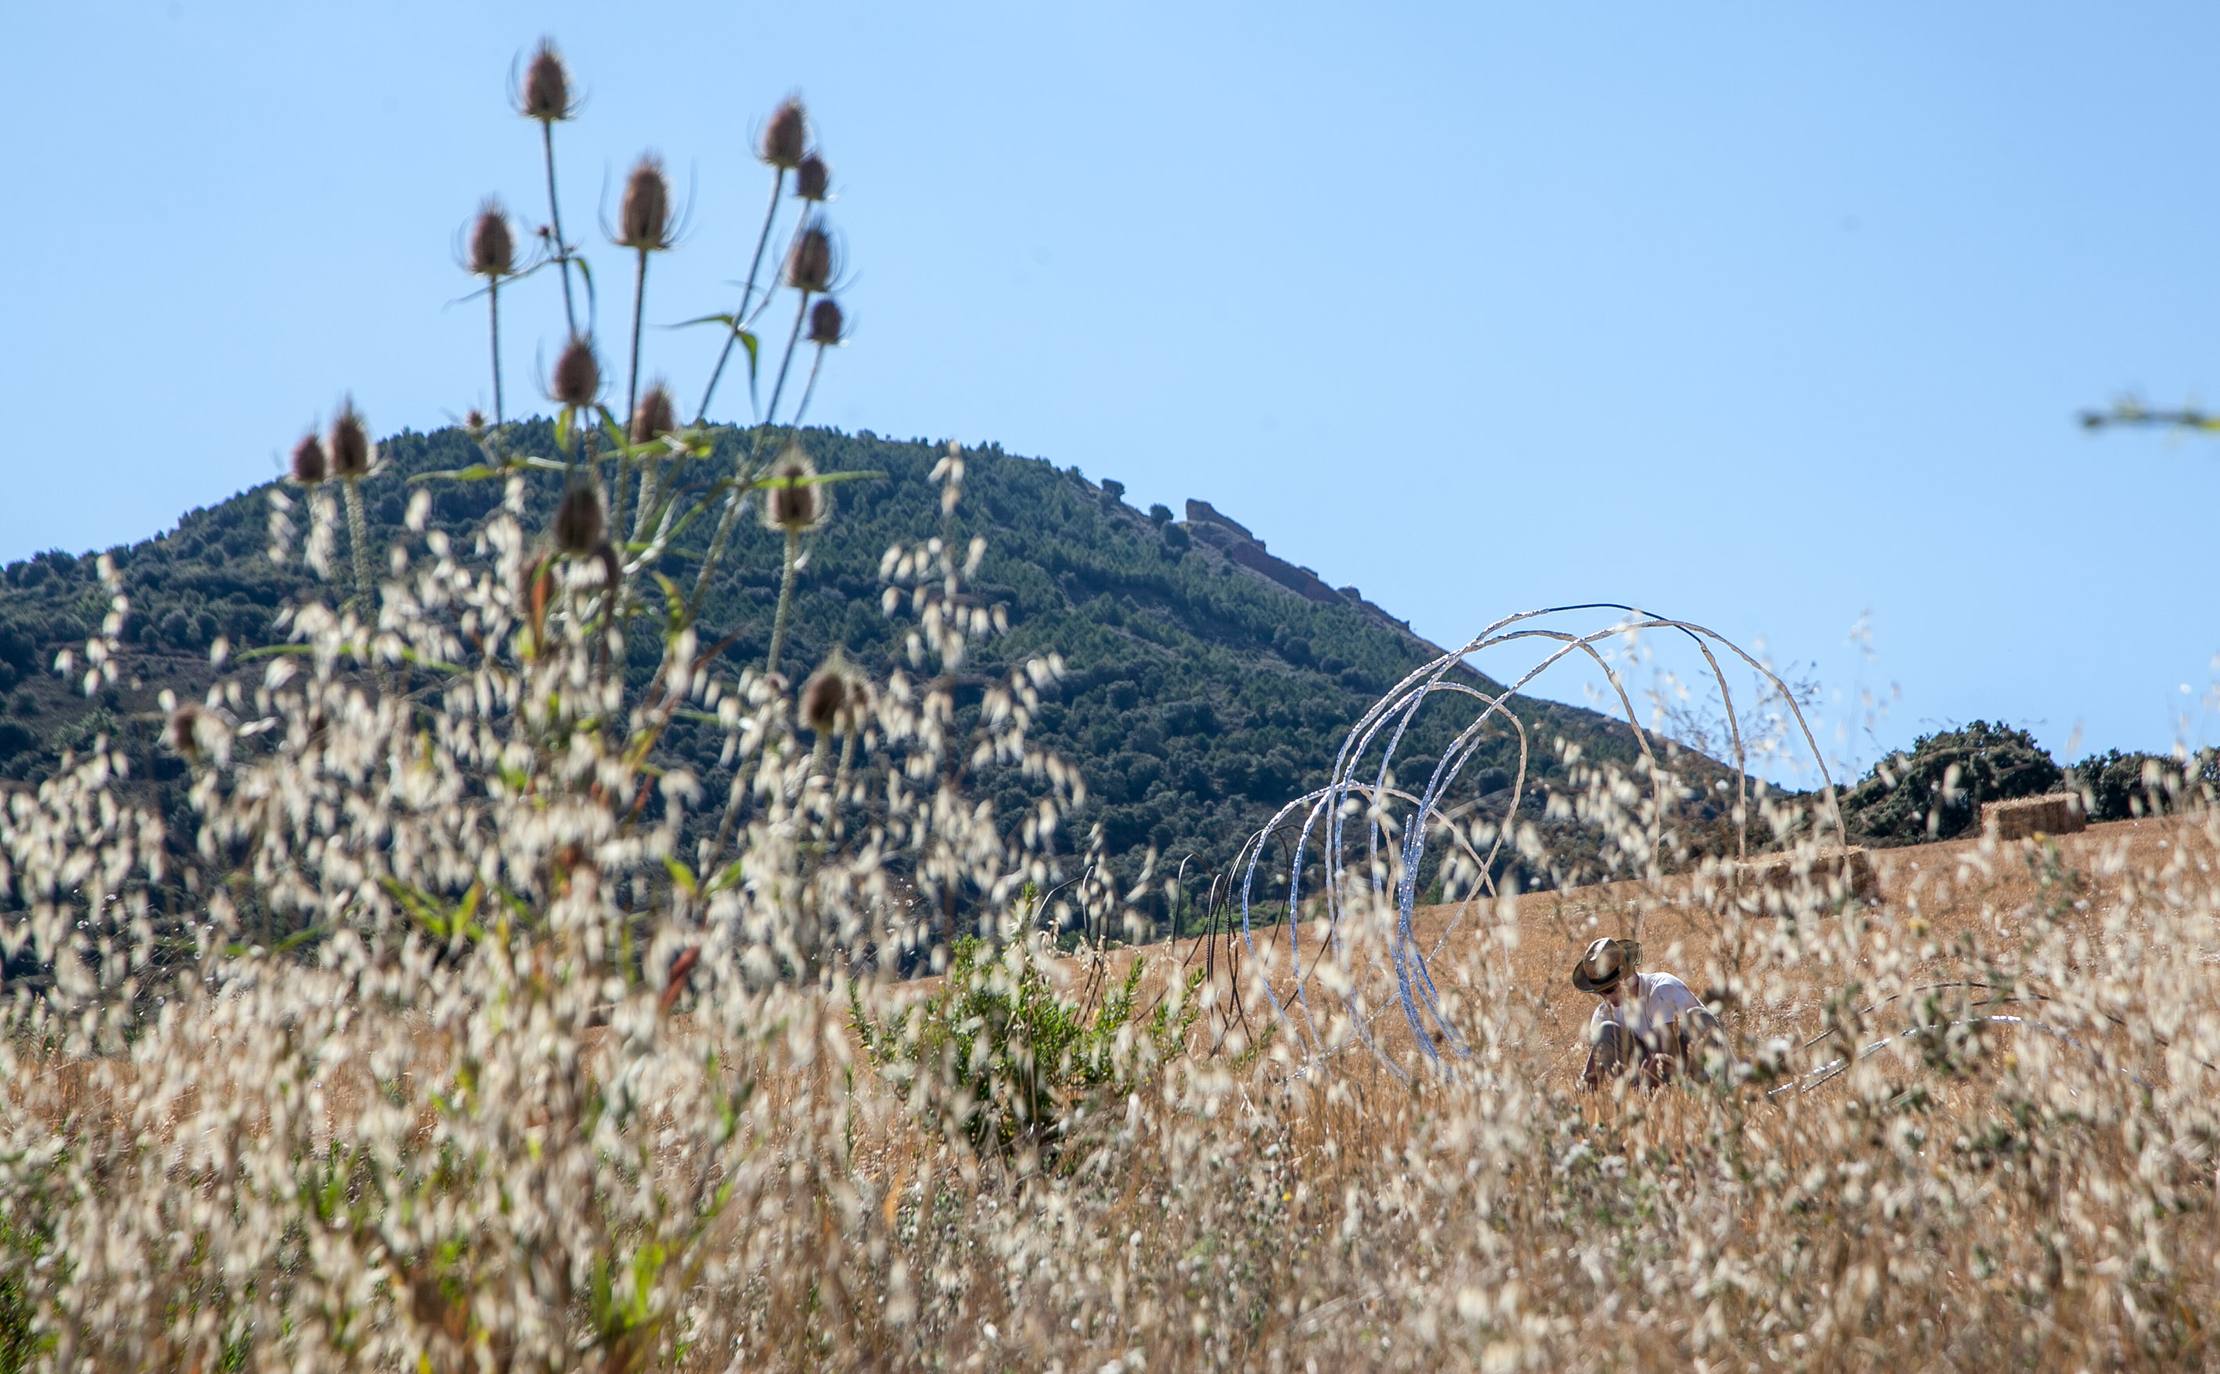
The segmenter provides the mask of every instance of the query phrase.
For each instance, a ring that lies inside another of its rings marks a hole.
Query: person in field
[[[1638,970],[1640,944],[1627,939],[1601,938],[1591,943],[1571,972],[1574,988],[1600,999],[1587,1027],[1588,1056],[1579,1081],[1587,1090],[1631,1070],[1651,1087],[1668,1082],[1678,1073],[1702,1073],[1707,1052],[1724,1046],[1723,1030],[1717,1018],[1677,976],[1662,972],[1649,973]]]

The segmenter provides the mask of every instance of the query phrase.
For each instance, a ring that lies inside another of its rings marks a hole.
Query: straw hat
[[[1590,944],[1572,971],[1572,983],[1578,991],[1600,995],[1609,993],[1627,973],[1633,972],[1639,962],[1639,944],[1631,939],[1598,938]]]

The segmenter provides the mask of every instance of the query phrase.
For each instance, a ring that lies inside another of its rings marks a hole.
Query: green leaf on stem
[[[773,474],[758,478],[749,484],[751,489],[793,488],[858,480],[883,478],[888,475],[884,471],[868,470],[853,470],[796,477],[790,477]]]
[[[598,314],[597,296],[589,265],[584,258],[568,254],[568,261],[575,263],[586,286],[589,298],[589,333],[591,333],[591,322]]]
[[[411,475],[407,480],[412,483],[440,480],[471,482],[487,480],[507,475],[511,469],[506,465],[473,464],[462,468],[426,472]]]
[[[752,382],[757,372],[760,342],[757,334],[746,328],[737,317],[729,313],[719,313],[694,318],[663,327],[675,329],[705,324],[718,324],[735,334],[747,353],[749,373]]]

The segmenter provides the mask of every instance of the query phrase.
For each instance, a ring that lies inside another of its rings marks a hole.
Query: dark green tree
[[[1955,837],[1974,826],[1982,803],[2041,794],[2058,788],[2064,773],[2027,731],[1977,719],[1961,728],[1920,736],[1909,753],[1898,753],[1878,764],[1841,799],[1845,820],[1853,837],[1870,844],[1903,844]]]

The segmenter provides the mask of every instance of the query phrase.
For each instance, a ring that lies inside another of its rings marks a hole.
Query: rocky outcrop
[[[1222,550],[1230,561],[1253,570],[1311,601],[1325,603],[1340,603],[1342,597],[1310,571],[1288,563],[1268,553],[1260,543],[1249,541],[1230,541]]]
[[[1249,529],[1218,511],[1207,501],[1189,498],[1185,503],[1186,520],[1195,526],[1210,526],[1232,532],[1242,539],[1263,547],[1263,541],[1257,539]]]
[[[1366,611],[1378,621],[1416,639],[1407,622],[1394,617],[1375,604],[1364,599],[1357,587],[1332,588],[1312,569],[1290,563],[1269,553],[1265,544],[1245,526],[1215,508],[1209,502],[1190,498],[1185,502],[1188,528],[1193,539],[1220,552],[1231,562],[1248,569],[1313,602],[1350,604]],[[1421,644],[1434,653],[1441,652],[1421,639]]]

